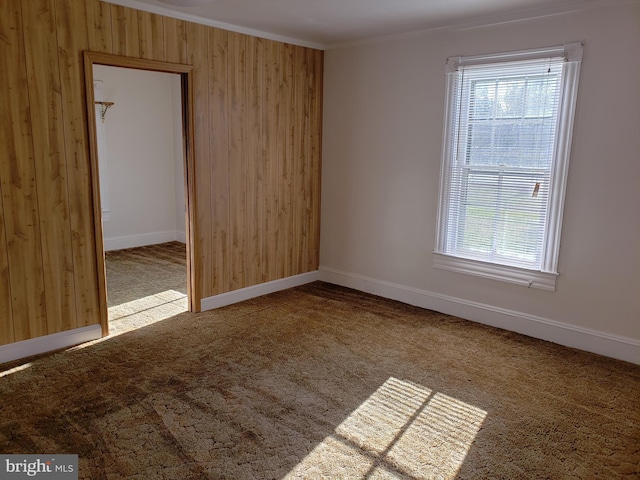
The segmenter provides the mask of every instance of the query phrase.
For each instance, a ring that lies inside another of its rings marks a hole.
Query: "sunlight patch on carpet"
[[[104,337],[69,348],[67,351],[74,351],[88,347],[122,334],[172,317],[188,310],[188,300],[186,294],[173,290],[168,290],[157,294],[148,296],[108,308],[109,330],[109,335]]]
[[[170,318],[176,315],[187,311],[187,296],[180,292],[173,290],[168,290],[157,294],[148,296],[118,305],[113,306],[108,309],[110,336],[120,334],[147,325]]]
[[[328,436],[307,455],[285,478],[331,477],[390,478],[406,476],[454,477],[461,466],[472,443],[486,416],[487,412],[459,400],[408,381],[391,377],[381,386]]]
[[[32,364],[33,363],[29,362],[22,365],[20,365],[4,371],[0,371],[0,378],[6,376],[13,374],[31,367]]]

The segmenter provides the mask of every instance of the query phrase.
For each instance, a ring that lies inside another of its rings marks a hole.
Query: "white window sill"
[[[525,286],[529,288],[536,288],[551,291],[555,291],[557,273],[537,271],[517,267],[495,264],[482,261],[452,256],[434,252],[434,267],[450,271],[472,275]]]

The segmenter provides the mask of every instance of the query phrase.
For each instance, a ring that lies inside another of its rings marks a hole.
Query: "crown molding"
[[[99,0],[106,3],[114,4],[152,13],[177,19],[208,26],[265,39],[316,49],[323,50],[328,46],[320,43],[313,42],[254,29],[214,20],[203,17],[174,10],[168,6],[163,6],[150,4],[137,0]]]
[[[640,0],[575,0],[565,4],[533,8],[512,13],[479,17],[459,21],[437,26],[395,34],[376,36],[358,40],[323,45],[325,50],[356,46],[360,46],[391,41],[408,39],[418,37],[432,33],[444,31],[460,31],[494,26],[504,24],[519,22],[548,17],[568,14],[600,8],[640,4]]]
[[[169,5],[165,6],[147,3],[140,0],[99,0],[104,2],[132,8],[143,11],[248,35],[290,44],[321,50],[327,50],[339,48],[371,44],[416,37],[434,32],[452,30],[466,30],[553,16],[574,13],[599,8],[635,4],[639,4],[640,0],[575,0],[557,5],[550,5],[522,10],[505,14],[485,16],[462,20],[423,29],[388,35],[378,35],[352,41],[330,43],[321,43],[241,26],[174,10]]]

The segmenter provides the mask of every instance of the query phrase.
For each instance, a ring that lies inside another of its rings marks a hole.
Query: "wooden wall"
[[[92,0],[0,0],[0,292],[0,345],[100,323],[97,262],[103,260],[96,255],[82,55],[85,50],[194,65],[195,169],[194,175],[196,236],[193,291],[201,298],[318,269],[319,233],[322,85],[323,52],[217,29]]]

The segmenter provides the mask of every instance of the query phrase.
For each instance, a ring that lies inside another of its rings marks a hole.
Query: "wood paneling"
[[[189,75],[193,119],[186,126],[192,130],[194,141],[190,148],[189,188],[191,193],[192,273],[191,280],[192,308],[199,309],[199,299],[318,268],[319,224],[322,52],[177,20],[95,0],[1,0],[0,5],[0,90],[5,101],[0,102],[0,286],[0,345],[101,322],[102,307],[100,303],[101,268],[100,225],[95,223],[82,54],[85,50],[159,61],[194,65]]]
[[[195,260],[197,267],[202,273],[202,284],[194,286],[199,290],[210,291],[212,282],[212,268],[211,257],[206,253],[211,251],[212,220],[209,208],[211,191],[211,169],[209,160],[209,94],[208,61],[209,57],[207,28],[201,25],[189,23],[187,27],[187,45],[188,63],[194,66],[193,76],[194,80],[193,89],[194,115],[195,122],[194,131],[194,138],[195,172],[191,180],[196,190],[195,220],[196,220],[195,240],[199,247],[196,254]],[[197,295],[196,298],[203,298]]]
[[[186,23],[185,21],[167,17],[163,17],[163,37],[164,43],[165,61],[175,63],[187,63],[187,46]]]
[[[261,226],[263,234],[271,240],[263,243],[263,273],[268,278],[278,278],[278,246],[282,239],[279,224],[278,210],[281,203],[280,195],[279,158],[280,146],[278,141],[279,125],[281,71],[280,64],[282,43],[271,41],[265,41],[264,72],[264,80],[262,84],[264,104],[263,113],[263,129],[264,171],[264,181],[267,186],[265,190],[265,200],[263,222]]]
[[[94,323],[99,312],[98,283],[95,267],[98,260],[95,245],[92,202],[86,200],[92,197],[90,164],[87,162],[86,109],[77,99],[78,94],[85,95],[84,73],[82,67],[82,51],[89,49],[89,41],[86,2],[82,0],[56,0],[57,33],[61,78],[62,110],[62,128],[64,135],[64,152],[67,163],[67,183],[74,188],[68,188],[73,264],[73,276],[76,290],[75,307],[77,314],[77,326],[84,326]]]
[[[309,260],[309,271],[319,269],[319,253],[321,226],[320,222],[321,196],[322,135],[323,115],[323,56],[311,51],[306,52],[311,58],[309,64],[313,66],[311,73],[313,79],[308,100],[310,106],[311,136],[311,151],[308,160],[311,165],[310,193],[311,199],[310,226],[309,234],[311,241],[307,253]]]
[[[209,82],[210,144],[210,156],[216,160],[212,164],[211,197],[212,230],[211,239],[212,243],[211,247],[215,253],[212,258],[211,295],[228,291],[230,286],[230,239],[229,228],[230,224],[229,205],[229,125],[227,120],[229,109],[229,97],[227,85],[228,73],[228,35],[226,31],[218,29],[209,29],[209,57],[210,61]]]
[[[117,5],[111,5],[112,46],[114,54],[133,57],[138,57],[140,53],[139,45],[138,12],[129,8]]]
[[[245,140],[246,174],[245,194],[246,202],[246,273],[244,286],[264,282],[266,277],[263,273],[262,235],[265,233],[262,228],[265,201],[263,180],[264,166],[264,158],[262,144],[263,127],[262,123],[263,93],[262,86],[263,82],[264,60],[263,40],[259,38],[244,36],[246,42],[244,79],[245,91],[245,125],[244,129],[247,133]]]
[[[62,102],[60,76],[60,60],[58,55],[54,4],[53,0],[22,1],[23,22],[27,72],[27,87],[30,103],[30,112],[35,162],[38,203],[38,214],[41,231],[41,238],[47,318],[47,333],[55,333],[76,327],[75,290],[69,207],[69,190],[67,180],[67,160],[64,149],[64,123],[62,119]]]
[[[245,36],[229,31],[228,42],[230,52],[229,57],[228,89],[230,98],[229,127],[229,151],[230,215],[231,221],[230,284],[231,290],[246,287],[246,251],[247,237],[246,233],[247,213],[247,196],[238,193],[247,189],[247,159],[246,142],[248,133],[245,127],[246,107],[246,79],[245,75],[246,63],[246,45]]]
[[[27,78],[23,33],[21,0],[10,0],[0,2],[0,62],[0,89],[5,100],[0,103],[0,159],[0,179],[2,183],[2,199],[5,229],[6,244],[0,245],[8,259],[11,299],[13,340],[19,341],[47,334],[43,268],[36,182],[36,173],[28,92],[26,88]],[[4,328],[5,335],[12,329]],[[7,338],[3,336],[2,342],[6,342]]]
[[[306,133],[309,127],[308,110],[305,95],[306,86],[308,81],[306,76],[294,75],[294,111],[300,112],[296,122],[293,126],[293,186],[294,190],[292,200],[294,245],[299,245],[303,248],[297,248],[292,251],[293,269],[292,273],[296,274],[305,270],[304,262],[307,258],[303,254],[303,250],[306,246],[306,236],[307,232],[304,227],[307,221],[305,209],[308,195],[305,189],[308,167],[304,159],[307,143]],[[296,49],[294,53],[294,65],[301,64],[306,68],[306,58],[303,50]]]
[[[107,3],[99,1],[88,1],[81,3],[85,3],[87,15],[86,23],[88,31],[89,43],[89,49],[94,52],[113,53],[113,41],[111,15],[111,5]]]
[[[164,47],[165,48],[162,17],[146,12],[138,12],[139,54],[141,58],[161,60],[165,59]]]
[[[293,56],[295,49],[289,45],[284,45],[280,57],[281,68],[280,89],[279,98],[280,102],[277,139],[279,143],[278,170],[280,177],[278,182],[280,203],[278,214],[279,228],[280,232],[276,259],[287,259],[287,261],[278,263],[279,270],[277,276],[280,278],[294,275],[294,243],[295,237],[293,215],[294,178],[293,174],[294,166],[294,138],[295,118],[291,116],[295,111],[294,80],[295,78]]]
[[[6,248],[0,248],[0,319],[0,344],[10,343],[14,341],[13,320],[11,305],[11,294],[9,266],[9,262]],[[6,244],[6,233],[5,220],[2,200],[2,185],[0,182],[0,245],[4,247]]]

